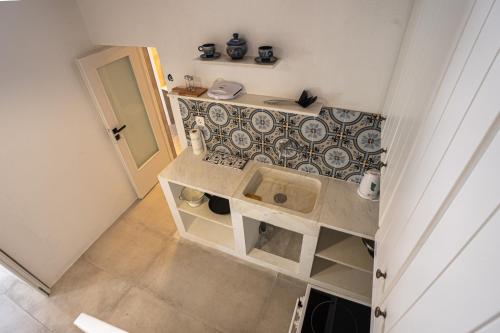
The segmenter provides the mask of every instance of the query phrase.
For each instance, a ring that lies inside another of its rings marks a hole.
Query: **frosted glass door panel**
[[[125,138],[138,169],[155,154],[159,150],[146,110],[130,61],[128,57],[124,57],[97,69],[100,78],[115,114],[119,122],[119,126],[128,126],[120,134]]]

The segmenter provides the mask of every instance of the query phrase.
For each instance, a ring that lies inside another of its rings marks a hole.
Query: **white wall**
[[[239,1],[229,0],[197,1],[151,0],[146,3],[141,1],[101,0],[77,0],[92,40],[97,44],[154,46],[158,48],[166,73],[173,73],[176,85],[184,85],[184,74],[195,74],[206,87],[217,77],[239,81],[246,86],[248,92],[283,97],[296,97],[304,87],[324,98],[329,105],[371,112],[380,112],[411,8],[412,0],[327,0],[305,1],[265,0]],[[191,60],[198,55],[197,46],[205,42],[215,42],[221,52],[233,32],[240,32],[249,42],[249,55],[256,55],[258,45],[269,44],[275,46],[277,56],[282,58],[283,62],[273,70],[202,64],[196,64]]]
[[[82,253],[136,198],[117,155],[91,102],[73,60],[92,48],[75,2],[66,0],[25,0],[17,2],[0,2],[0,143],[0,247],[49,285],[53,284]]]

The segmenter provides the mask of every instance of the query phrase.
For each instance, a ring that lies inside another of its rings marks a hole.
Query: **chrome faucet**
[[[278,156],[280,160],[284,157],[288,157],[291,153],[292,152],[299,152],[299,147],[296,141],[292,139],[286,139],[282,141],[277,143]]]

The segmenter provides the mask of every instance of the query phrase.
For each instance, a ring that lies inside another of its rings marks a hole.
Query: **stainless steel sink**
[[[310,213],[314,208],[317,202],[321,188],[321,183],[318,179],[294,173],[266,167],[258,167],[254,172],[243,191],[244,196],[251,199],[302,213]]]

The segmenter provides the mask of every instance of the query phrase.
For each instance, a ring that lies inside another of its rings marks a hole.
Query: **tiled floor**
[[[178,238],[169,210],[164,200],[161,190],[158,185],[146,198],[129,209],[71,268],[52,289],[52,295],[47,298],[24,284],[0,273],[0,332],[81,332],[71,324],[80,312],[84,312],[131,332],[190,332],[267,332],[272,333],[287,332],[296,298],[306,293],[304,283],[247,263],[230,256]]]

